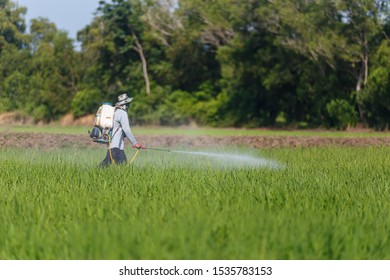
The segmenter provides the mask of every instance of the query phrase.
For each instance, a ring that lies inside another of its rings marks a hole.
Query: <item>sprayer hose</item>
[[[111,141],[110,136],[111,135],[107,134],[108,142],[107,147],[108,147],[110,159],[113,164],[116,164],[114,158],[113,160],[112,151],[110,148]]]
[[[112,156],[112,150],[110,149],[110,145],[111,141],[110,136],[111,135],[107,134],[108,141],[108,145],[109,155],[111,160],[113,164],[116,164],[115,161]],[[130,162],[131,165],[137,156],[139,152],[138,148],[137,150]]]
[[[137,150],[130,162],[131,165],[132,163],[135,159],[137,156],[139,152],[138,148]]]

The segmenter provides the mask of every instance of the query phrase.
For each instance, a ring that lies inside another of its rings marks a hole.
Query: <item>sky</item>
[[[13,0],[21,6],[27,7],[28,10],[25,16],[26,22],[29,26],[29,23],[32,18],[43,17],[48,18],[50,21],[55,23],[58,29],[68,31],[69,37],[76,40],[77,32],[90,23],[99,4],[99,0]]]

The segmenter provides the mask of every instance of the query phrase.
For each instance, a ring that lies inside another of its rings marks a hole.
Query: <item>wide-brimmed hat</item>
[[[117,101],[116,106],[121,106],[125,104],[130,103],[133,99],[133,97],[128,97],[126,93],[119,95],[118,98],[118,103]]]

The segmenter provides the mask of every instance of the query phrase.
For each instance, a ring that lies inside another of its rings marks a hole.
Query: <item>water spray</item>
[[[140,147],[137,152],[142,149],[145,150],[149,150],[163,152],[175,153],[207,157],[216,160],[224,161],[228,163],[233,166],[238,165],[254,167],[266,167],[274,169],[280,167],[279,163],[275,161],[263,158],[256,157],[251,155],[243,155],[227,153],[222,153],[198,151],[184,151],[165,149],[158,148]],[[137,148],[134,145],[133,148]]]

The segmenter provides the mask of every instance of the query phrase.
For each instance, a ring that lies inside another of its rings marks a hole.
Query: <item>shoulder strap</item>
[[[112,136],[111,139],[114,138],[115,135],[119,129],[120,128],[122,127],[120,122],[118,127]],[[116,111],[118,108],[119,107],[115,107],[115,110],[114,112],[117,112]],[[115,123],[115,117],[114,118],[113,122],[114,121]],[[115,113],[114,114],[114,117],[115,115]]]

